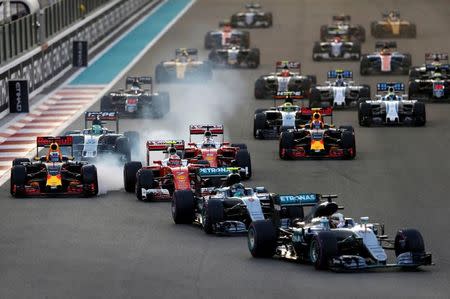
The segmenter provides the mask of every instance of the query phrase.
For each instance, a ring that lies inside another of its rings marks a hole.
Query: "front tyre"
[[[249,227],[248,234],[248,246],[249,250],[253,257],[258,258],[268,258],[274,256],[276,252],[277,242],[277,234],[276,229],[271,220],[259,220],[251,223]]]

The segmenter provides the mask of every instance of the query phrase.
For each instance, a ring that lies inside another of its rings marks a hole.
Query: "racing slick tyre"
[[[329,231],[322,231],[315,235],[312,239],[310,244],[309,253],[309,258],[311,262],[317,270],[327,270],[329,267],[329,263],[332,258],[338,255],[338,250],[337,239],[334,233]]]
[[[90,197],[95,196],[98,194],[98,183],[97,170],[95,166],[96,165],[83,165],[81,169],[81,181],[83,184],[83,192],[86,197]]]
[[[267,24],[266,28],[274,26],[273,25],[273,16],[271,12],[267,13],[266,14],[267,20]]]
[[[142,168],[142,163],[140,162],[132,161],[124,164],[124,170],[123,174],[124,178],[124,187],[125,191],[131,193],[135,192],[136,184],[136,176],[138,171]]]
[[[258,48],[254,48],[250,50],[250,51],[247,58],[247,63],[248,67],[254,69],[259,67],[260,63],[260,51]]]
[[[415,125],[418,126],[424,126],[426,123],[426,115],[425,104],[422,102],[415,102],[414,105],[414,113]]]
[[[252,170],[250,154],[247,149],[240,149],[236,154],[235,160],[236,162],[236,166],[246,170],[246,177],[242,179],[250,179],[252,175]]]
[[[106,95],[101,98],[100,109],[100,111],[110,111],[114,110],[114,108],[112,102],[112,97],[110,95]]]
[[[213,31],[210,31],[206,33],[204,41],[204,48],[209,50],[213,48],[214,40],[211,35],[211,32]]]
[[[232,142],[231,147],[239,147],[237,148],[245,150],[247,149],[247,145],[245,144],[237,143],[233,143]]]
[[[250,32],[248,31],[243,31],[242,33],[241,46],[245,48],[250,48]]]
[[[249,250],[253,257],[258,258],[269,258],[276,254],[277,240],[277,232],[271,220],[258,220],[251,223],[248,230],[248,246]]]
[[[317,88],[313,88],[311,89],[310,100],[310,107],[313,108],[320,108],[321,106],[321,95],[320,90],[317,89]]]
[[[30,163],[30,159],[28,158],[15,158],[12,162],[12,166],[21,165],[23,164],[21,163]]]
[[[371,93],[370,86],[368,85],[362,85],[363,89],[362,87],[359,93],[359,98],[370,98]]]
[[[353,132],[348,130],[344,130],[341,134],[341,141],[342,147],[344,150],[344,158],[347,159],[354,159],[356,155],[355,137]]]
[[[286,151],[291,150],[294,146],[294,134],[291,132],[284,132],[280,134],[279,149],[279,155],[280,159],[287,160],[290,158]]]
[[[327,25],[321,25],[320,30],[320,40],[323,41],[327,41],[327,34],[328,30]]]
[[[208,200],[206,205],[202,213],[202,223],[203,229],[206,234],[211,234],[214,232],[214,228],[216,224],[223,221],[224,219],[224,209],[222,201],[217,199],[212,199]]]
[[[419,84],[416,82],[409,82],[408,89],[408,97],[410,100],[418,96],[419,92]],[[411,72],[412,74],[412,71]]]
[[[189,224],[193,222],[195,215],[194,211],[195,205],[194,196],[192,191],[186,190],[176,190],[173,195],[171,206],[172,217],[176,225],[177,224]]]
[[[367,127],[370,126],[371,110],[371,106],[370,104],[365,102],[361,102],[359,105],[358,110],[358,117],[359,125]]]
[[[402,229],[398,231],[394,240],[394,244],[395,254],[397,259],[401,254],[409,252],[413,255],[414,260],[414,254],[421,254],[425,253],[425,247],[423,238],[421,234],[418,230],[414,229]]]
[[[115,141],[115,149],[117,153],[124,155],[127,162],[129,162],[131,159],[131,148],[129,139],[126,137],[118,137]]]
[[[381,25],[380,25],[376,22],[372,22],[371,25],[371,33],[373,37],[378,38],[382,38],[383,34],[383,29]]]
[[[310,82],[308,83],[310,83],[309,86],[313,86],[317,84],[317,79],[316,75],[306,75],[306,76]]]
[[[153,187],[154,183],[154,178],[153,171],[149,169],[142,169],[137,172],[136,177],[136,186],[135,193],[138,200],[140,201],[144,200],[143,196],[142,195],[142,189],[150,189]],[[152,200],[152,195],[147,195],[146,201],[148,201]]]
[[[264,79],[260,78],[258,78],[255,83],[254,90],[254,97],[257,99],[264,99],[265,97],[265,83]]]
[[[361,44],[357,43],[355,43],[353,49],[352,48],[351,53],[356,54],[358,54],[358,56],[353,57],[352,60],[359,61],[361,57]]]
[[[255,113],[253,134],[255,138],[262,139],[264,138],[264,134],[263,133],[259,133],[258,135],[258,131],[261,131],[265,129],[266,127],[267,119],[265,113],[257,113],[256,115]]]
[[[357,40],[361,43],[365,42],[366,40],[366,32],[364,27],[360,25],[359,25],[355,28],[354,32],[355,30],[354,34]]]
[[[152,96],[152,106],[151,117],[157,119],[159,119],[169,112],[170,106],[170,99],[168,93],[162,92],[157,95]]]
[[[169,75],[167,71],[164,66],[165,65],[159,64],[156,66],[155,73],[155,79],[156,83],[164,83],[170,81],[169,79]]]
[[[11,169],[10,188],[10,192],[12,196],[16,198],[20,198],[25,196],[25,187],[27,179],[27,174],[26,167],[23,165],[14,165]]]
[[[420,76],[420,71],[419,71],[415,68],[414,67],[410,69],[409,74],[409,80],[413,80],[419,78]],[[416,82],[412,82],[409,84],[414,83]]]
[[[321,47],[319,42],[315,42],[313,47],[313,51],[312,56],[313,61],[320,61],[323,59],[319,56],[316,57],[315,54],[320,54],[321,52]]]
[[[364,56],[361,60],[360,65],[360,75],[369,75],[369,63],[370,63],[367,58],[363,55]]]

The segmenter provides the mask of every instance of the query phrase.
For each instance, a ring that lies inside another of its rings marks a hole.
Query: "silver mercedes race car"
[[[360,64],[360,75],[383,74],[396,74],[407,75],[412,62],[411,54],[407,53],[402,53],[397,51],[397,46],[396,42],[390,41],[377,41],[375,47],[375,52],[370,54],[363,54]]]
[[[209,54],[209,61],[212,63],[213,67],[225,66],[239,68],[245,67],[248,68],[257,68],[260,63],[260,49],[256,48],[244,48],[237,44],[231,45],[223,47],[219,49],[213,49]]]
[[[361,98],[366,98],[370,97],[370,86],[362,84],[358,85],[353,80],[353,74],[350,70],[335,69],[337,70],[332,70],[327,73],[327,81],[322,85],[315,86],[311,91],[311,95],[310,99],[311,103],[311,107],[321,107],[325,106],[344,107],[356,106],[356,102]]]
[[[155,77],[157,83],[176,82],[204,82],[212,79],[212,65],[207,61],[198,60],[198,50],[196,49],[179,48],[175,50],[175,58],[167,61],[162,62],[156,66]]]
[[[261,5],[257,3],[249,3],[245,5],[246,10],[236,13],[231,16],[230,22],[232,27],[237,28],[267,28],[272,26],[272,12],[265,12],[261,10]]]
[[[377,83],[377,93],[374,99],[360,100],[358,108],[358,118],[360,126],[369,126],[373,124],[378,125],[403,125],[424,126],[426,122],[426,117],[425,104],[416,100],[409,100],[408,95],[404,94],[405,88],[404,83]]]
[[[277,61],[276,64],[275,71],[276,72],[261,76],[256,80],[254,88],[254,97],[257,99],[272,98],[276,94],[280,92],[289,92],[287,91],[300,92],[306,98],[309,94],[310,87],[315,84],[317,80],[315,75],[301,75],[301,65],[299,62],[291,61]]]
[[[344,39],[338,36],[334,37],[334,38],[327,41],[317,42],[314,43],[313,51],[313,55],[312,57],[314,61],[331,60],[359,60],[361,55],[361,45],[357,42],[351,42]]]
[[[325,42],[336,37],[340,37],[345,39],[349,41],[364,42],[366,38],[365,30],[362,25],[352,25],[350,22],[352,17],[348,15],[336,15],[332,17],[332,24],[328,25],[322,25],[320,29],[320,40]]]

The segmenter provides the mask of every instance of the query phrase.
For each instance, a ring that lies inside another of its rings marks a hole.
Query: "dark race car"
[[[377,93],[374,99],[361,99],[358,108],[358,118],[360,126],[383,125],[401,125],[424,126],[426,123],[426,117],[425,104],[416,100],[409,100],[408,95],[404,94],[405,88],[404,84],[399,82],[385,82],[377,84]]]
[[[397,51],[397,46],[396,42],[378,41],[380,42],[376,42],[375,48],[375,52],[371,54],[364,54],[361,59],[360,66],[360,75],[385,74],[394,74],[407,75],[412,62],[411,54],[407,53],[402,53]]]
[[[73,141],[73,136],[63,136],[51,137],[47,136],[45,137],[37,137],[36,141],[37,149],[37,155],[33,161],[27,158],[17,158],[13,161],[11,170],[10,191],[12,196],[17,198],[24,197],[33,197],[46,196],[50,197],[65,196],[80,196],[89,197],[97,195],[98,191],[98,184],[96,167],[85,162],[74,162],[72,157],[63,155],[61,149],[64,147],[72,147]],[[47,154],[43,156],[39,156],[39,150],[43,148],[48,148]]]
[[[212,79],[212,66],[209,61],[202,61],[198,59],[198,50],[196,49],[179,48],[175,50],[175,58],[167,61],[163,61],[156,66],[155,77],[157,83],[184,82],[190,82],[188,83],[196,82],[203,83]]]
[[[248,232],[248,249],[253,257],[262,258],[269,258],[275,256],[304,263],[313,264],[317,270],[350,271],[365,270],[379,268],[396,268],[404,270],[410,270],[427,265],[432,265],[432,255],[426,252],[422,235],[417,229],[399,229],[394,239],[390,239],[385,233],[385,228],[383,224],[369,222],[369,217],[362,217],[358,220],[346,217],[338,210],[344,208],[332,201],[337,195],[323,195],[311,193],[303,193],[295,195],[281,195],[272,197],[271,210],[272,218],[254,221],[250,225]],[[395,253],[394,262],[389,262],[388,249]],[[295,217],[290,216],[286,211],[295,211]],[[304,209],[311,206],[310,210],[306,215]]]
[[[252,49],[241,47],[237,42],[236,44],[232,43],[219,49],[213,49],[209,54],[209,61],[212,63],[213,67],[225,66],[232,67],[236,67],[257,68],[260,63],[260,50],[257,48],[250,48]]]
[[[312,56],[314,61],[320,61],[325,60],[329,61],[338,60],[360,60],[361,54],[361,46],[359,42],[355,42],[347,41],[338,36],[334,37],[334,38],[327,41],[317,42],[314,43],[313,52]]]
[[[123,117],[142,117],[161,118],[169,112],[170,108],[170,100],[168,92],[153,92],[153,83],[151,77],[127,77],[126,80],[125,89],[111,92],[101,98],[100,107],[101,111],[116,111]],[[149,88],[145,88],[145,86],[149,86]]]
[[[400,18],[400,12],[397,10],[393,10],[382,14],[383,19],[380,21],[375,21],[371,23],[371,34],[376,38],[394,38],[399,37],[412,38],[416,38],[416,24],[410,22]]]
[[[427,53],[425,56],[425,63],[423,66],[410,68],[408,94],[410,99],[430,100],[441,101],[443,100],[448,101],[450,100],[450,66],[447,53]]]
[[[315,75],[301,75],[301,65],[299,62],[291,61],[276,61],[275,72],[265,75],[260,76],[255,82],[254,89],[254,95],[256,99],[272,98],[274,94],[281,92],[286,92],[290,91],[295,92],[301,92],[305,97],[309,97],[309,92],[312,85],[316,84],[317,80]]]
[[[332,121],[332,107],[326,108],[303,108],[301,114],[311,116],[311,121],[305,125],[301,126],[301,128],[293,129],[281,133],[279,143],[279,157],[284,160],[294,159],[317,158],[342,159],[354,159],[356,155],[355,133],[353,127],[349,126],[341,126],[336,129],[334,125],[325,123],[324,116],[331,116]]]
[[[336,37],[340,37],[346,40],[360,43],[365,41],[366,37],[365,30],[362,25],[352,25],[350,22],[352,18],[348,15],[336,15],[332,17],[332,25],[322,25],[320,29],[320,40],[324,42],[328,41]]]
[[[139,133],[135,131],[128,131],[123,133],[119,133],[119,116],[118,112],[107,112],[87,111],[85,114],[85,129],[81,130],[75,130],[67,131],[65,134],[73,137],[73,154],[76,161],[94,161],[99,158],[108,159],[115,159],[116,161],[127,162],[131,160],[131,153],[137,146],[139,142]],[[109,129],[104,126],[106,121],[115,121],[115,131]],[[89,121],[93,124],[89,127],[88,125]]]
[[[266,212],[270,211],[270,200],[271,196],[264,187],[245,187],[240,181],[240,176],[236,173],[229,173],[234,169],[224,168],[204,168],[199,170],[198,175],[204,180],[210,178],[215,178],[227,175],[226,179],[221,187],[202,188],[200,192],[195,193],[191,191],[175,191],[172,202],[172,218],[176,224],[199,224],[207,234],[227,234],[244,233],[252,221],[260,220],[271,216]]]
[[[271,27],[273,22],[272,13],[270,12],[265,12],[261,10],[262,8],[260,4],[256,3],[249,3],[245,5],[246,10],[233,14],[230,19],[230,23],[232,27],[237,28],[266,28]]]
[[[354,107],[360,98],[366,98],[370,97],[370,86],[363,84],[356,84],[353,80],[353,72],[348,70],[336,69],[337,70],[332,70],[327,73],[327,80],[324,84],[315,86],[311,91],[311,107],[321,107],[325,106],[342,107]]]
[[[221,48],[229,44],[233,40],[238,40],[241,46],[245,48],[250,48],[250,33],[247,31],[243,31],[237,30],[232,28],[231,24],[227,22],[222,22],[220,25],[221,29],[214,31],[208,31],[205,36],[204,45],[205,49]]]

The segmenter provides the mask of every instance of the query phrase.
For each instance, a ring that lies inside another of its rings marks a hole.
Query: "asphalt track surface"
[[[191,226],[177,226],[171,221],[169,203],[143,203],[121,190],[113,191],[94,199],[45,199],[11,200],[6,184],[1,188],[0,211],[0,298],[221,298],[360,297],[408,298],[421,297],[448,298],[450,293],[449,222],[449,150],[450,106],[443,104],[427,105],[428,124],[423,128],[359,128],[355,111],[340,111],[335,113],[335,124],[351,124],[356,128],[357,158],[353,161],[304,161],[288,162],[278,160],[276,141],[254,141],[252,135],[252,116],[255,108],[270,106],[272,102],[252,99],[253,84],[258,75],[271,71],[275,60],[282,59],[301,60],[304,73],[318,74],[319,82],[325,80],[326,71],[339,66],[355,70],[355,80],[373,85],[385,79],[381,77],[359,78],[357,63],[314,63],[311,58],[312,45],[319,35],[319,26],[329,21],[332,14],[344,12],[351,15],[354,22],[368,26],[386,8],[400,8],[402,15],[417,22],[418,34],[417,40],[399,40],[399,49],[412,52],[414,64],[421,64],[425,51],[447,51],[450,8],[447,1],[337,1],[333,0],[311,1],[278,0],[274,1],[261,1],[265,8],[274,12],[274,27],[266,30],[251,30],[251,43],[262,50],[262,66],[256,70],[225,70],[215,72],[213,82],[206,85],[164,85],[156,88],[170,91],[172,112],[163,120],[122,120],[122,129],[139,129],[145,137],[187,137],[187,124],[192,123],[216,122],[225,124],[230,141],[247,143],[252,155],[254,174],[251,185],[263,185],[273,192],[292,193],[304,191],[339,194],[346,215],[356,217],[368,215],[372,220],[386,223],[387,233],[394,235],[397,228],[416,227],[423,233],[427,249],[432,251],[436,265],[417,272],[388,271],[379,273],[343,274],[315,271],[311,266],[276,260],[253,259],[248,252],[245,237],[219,237],[205,235],[199,228]],[[205,31],[216,28],[218,22],[240,8],[243,1],[203,0],[196,3],[187,13],[142,59],[131,71],[131,75],[152,74],[157,63],[172,56],[175,48],[182,46],[202,48]],[[121,184],[121,171],[104,171],[100,178],[110,190]],[[369,34],[363,50],[373,50],[374,40]],[[388,79],[405,81],[407,77],[388,77]],[[72,128],[79,128],[83,125],[79,119]],[[201,56],[206,57],[207,53],[202,49]]]

